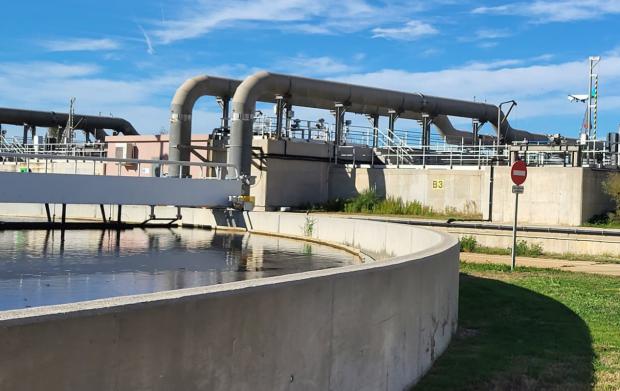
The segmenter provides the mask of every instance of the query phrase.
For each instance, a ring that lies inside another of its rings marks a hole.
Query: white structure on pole
[[[588,101],[586,119],[586,130],[588,135],[588,139],[596,140],[597,136],[598,95],[598,75],[595,70],[601,60],[600,56],[589,56],[589,86]]]
[[[598,75],[595,71],[601,59],[601,56],[589,56],[589,69],[588,94],[568,94],[568,101],[586,103],[586,111],[581,130],[581,135],[580,139],[584,141],[588,139],[596,140],[597,136],[598,114]]]

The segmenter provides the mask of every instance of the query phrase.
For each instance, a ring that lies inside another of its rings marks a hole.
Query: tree
[[[617,219],[620,215],[620,173],[610,173],[602,185],[603,189],[606,194],[610,196],[615,203],[615,214],[614,219]]]

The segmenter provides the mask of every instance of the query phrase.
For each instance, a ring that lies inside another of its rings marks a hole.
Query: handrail
[[[167,165],[174,164],[186,166],[191,166],[215,168],[230,168],[234,169],[234,177],[237,178],[239,172],[236,166],[230,163],[212,162],[193,162],[164,160],[142,159],[114,158],[106,157],[79,156],[36,154],[4,153],[0,152],[0,157],[19,159],[55,160],[87,161],[100,162],[104,163],[108,162],[113,163],[136,164],[138,165],[145,164],[158,164],[162,166]]]

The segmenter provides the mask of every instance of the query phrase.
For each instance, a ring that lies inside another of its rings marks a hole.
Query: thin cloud
[[[88,76],[92,76],[100,72],[100,67],[94,64],[77,63],[67,64],[54,62],[36,61],[38,62],[0,63],[0,74],[9,80],[14,80],[22,78],[30,78],[35,79],[39,77],[44,78],[60,79],[69,78],[80,78]]]
[[[607,15],[620,13],[620,1],[614,0],[573,0],[555,1],[539,0],[529,3],[521,2],[509,3],[497,6],[486,6],[474,8],[471,12],[475,14],[517,15],[530,18],[537,23],[567,22],[594,19]]]
[[[282,60],[276,67],[277,68],[283,71],[306,76],[331,76],[354,72],[359,70],[359,68],[351,64],[347,64],[333,58],[325,56],[312,57],[303,55],[299,55],[295,57]],[[354,61],[356,58],[354,55]],[[357,60],[358,62],[361,58]]]
[[[400,40],[411,41],[419,39],[425,36],[435,35],[439,33],[439,32],[436,28],[429,24],[418,20],[410,20],[401,27],[393,28],[375,28],[372,30],[373,34],[373,38],[386,38]]]
[[[497,39],[509,37],[513,35],[513,33],[507,30],[501,29],[480,29],[476,30],[471,40],[497,40]]]
[[[442,49],[434,48],[431,48],[424,50],[420,53],[421,57],[428,58],[437,56],[443,53],[445,51]]]
[[[167,20],[162,27],[152,32],[162,43],[169,43],[180,40],[194,38],[204,35],[217,28],[229,27],[242,22],[267,22],[271,23],[292,22],[301,22],[316,14],[321,8],[320,1],[315,3],[301,0],[292,1],[284,0],[260,0],[252,1],[230,0],[224,5],[219,2],[199,2],[195,5],[182,8],[181,15],[176,18]]]
[[[158,21],[153,24],[152,35],[159,43],[168,44],[176,41],[200,37],[218,29],[227,28],[248,29],[262,27],[311,34],[339,34],[363,31],[387,22],[402,19],[405,14],[417,11],[422,8],[417,4],[386,3],[375,5],[366,0],[343,0],[336,2],[328,0],[229,0],[224,3],[207,0],[186,2],[174,17],[170,17],[164,22]]]
[[[67,110],[67,103],[70,97],[77,97],[77,111],[86,114],[109,113],[128,119],[140,132],[149,133],[158,131],[163,125],[166,129],[169,125],[169,103],[177,88],[188,78],[204,73],[240,79],[255,71],[243,65],[233,64],[208,68],[176,69],[157,71],[139,76],[126,75],[122,77],[106,76],[106,69],[94,64],[85,63],[69,64],[58,62],[0,62],[0,106],[15,107],[38,110],[63,112]],[[196,120],[203,118],[205,113],[197,113]]]
[[[147,47],[147,53],[151,55],[154,55],[155,53],[154,46],[153,48],[152,42],[149,36],[142,26],[140,25],[138,25],[138,26],[142,33],[144,38],[144,41]]]
[[[108,38],[98,39],[74,38],[76,39],[54,40],[45,41],[40,44],[48,51],[53,52],[91,51],[96,51],[115,50],[120,48],[120,44],[116,41]]]
[[[506,68],[513,68],[519,66],[531,65],[540,63],[544,63],[550,61],[554,56],[551,54],[544,54],[537,56],[528,58],[514,59],[506,59],[491,61],[484,62],[480,62],[476,61],[468,63],[465,66],[461,67],[462,69],[485,70],[499,69]]]
[[[548,55],[525,59],[513,59],[493,61],[486,63],[470,63],[459,67],[428,72],[414,72],[396,69],[385,69],[368,73],[359,73],[336,79],[341,81],[384,88],[443,96],[471,100],[475,95],[479,101],[498,102],[509,99],[516,99],[519,103],[518,112],[519,118],[535,118],[548,126],[555,126],[551,116],[564,115],[581,116],[584,110],[582,106],[569,104],[566,99],[566,94],[587,91],[587,61],[574,61],[540,64],[549,59]],[[599,103],[599,111],[608,112],[620,109],[620,95],[616,92],[620,90],[620,56],[606,56],[600,65],[598,74],[605,83],[600,86],[601,99]]]

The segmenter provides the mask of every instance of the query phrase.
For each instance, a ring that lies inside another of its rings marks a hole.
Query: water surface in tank
[[[79,230],[66,230],[62,241],[60,231],[28,230],[0,230],[0,311],[4,310],[64,303],[209,285],[347,265],[360,262],[357,257],[344,251],[323,245],[288,239],[259,235],[217,232],[197,229],[166,228],[150,228],[119,231]]]

